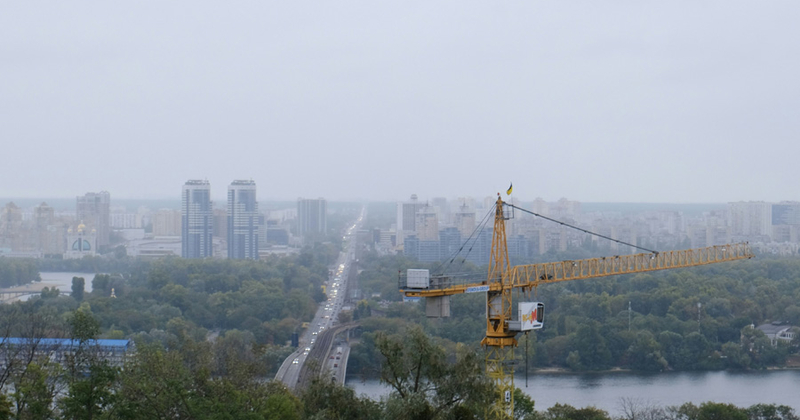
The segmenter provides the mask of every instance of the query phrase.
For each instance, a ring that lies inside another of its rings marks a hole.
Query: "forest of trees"
[[[93,276],[91,293],[83,291],[84,278],[74,279],[71,296],[60,296],[57,289],[48,289],[29,301],[0,306],[0,318],[24,306],[37,313],[54,312],[58,317],[73,311],[82,303],[87,303],[101,326],[101,338],[132,338],[141,343],[166,342],[183,331],[199,340],[211,335],[236,334],[259,348],[257,353],[272,371],[292,351],[286,344],[293,332],[299,330],[303,322],[311,320],[319,302],[327,299],[320,286],[328,277],[328,266],[338,257],[339,247],[329,243],[317,243],[292,256],[276,257],[261,261],[164,259],[153,261],[134,260],[129,263],[129,271],[118,274],[100,274]],[[112,288],[116,297],[111,297]]]
[[[48,356],[0,343],[0,356],[5,363],[0,366],[0,419],[81,420],[87,419],[132,420],[158,419],[247,420],[251,419],[288,420],[296,419],[421,420],[481,419],[496,396],[493,384],[484,374],[481,355],[476,349],[463,346],[451,351],[417,326],[410,326],[395,333],[378,333],[374,341],[381,361],[380,378],[391,387],[391,394],[377,401],[357,394],[350,388],[316,377],[307,389],[292,392],[278,382],[265,379],[265,366],[256,354],[256,348],[246,335],[232,330],[214,341],[193,337],[189,328],[178,328],[164,341],[140,344],[122,366],[108,364],[92,343],[102,330],[89,304],[84,302],[74,311],[59,315],[54,311],[41,311],[29,306],[19,305],[0,319],[0,329],[7,335],[39,334],[45,331],[56,332],[82,343],[64,363],[56,363]],[[760,404],[744,408],[719,403],[685,404],[679,407],[660,407],[622,399],[622,415],[613,419],[688,420],[725,419],[760,420],[799,420],[790,407]],[[612,420],[609,414],[593,407],[578,408],[561,404],[537,412],[534,401],[516,391],[515,420]]]
[[[773,346],[761,331],[752,327],[769,322],[779,322],[800,327],[800,258],[766,258],[684,269],[561,283],[539,287],[536,297],[515,296],[514,300],[537,300],[546,303],[545,328],[522,338],[531,340],[530,364],[537,367],[556,367],[574,370],[601,370],[616,367],[646,371],[762,368],[796,363],[800,339]],[[385,319],[363,320],[366,337],[388,328],[397,328],[409,323],[419,323],[430,334],[457,343],[476,345],[485,333],[484,311],[485,298],[481,293],[451,297],[451,318],[429,319],[424,317],[424,303],[391,303],[384,309]],[[401,299],[397,289],[397,270],[426,267],[396,255],[386,256],[364,253],[359,282],[365,289],[380,293],[384,303],[373,300],[362,303],[373,307],[386,306],[385,302]],[[354,348],[356,363],[352,365],[354,372],[375,372],[374,349]],[[482,268],[467,267],[466,275],[486,275]]]

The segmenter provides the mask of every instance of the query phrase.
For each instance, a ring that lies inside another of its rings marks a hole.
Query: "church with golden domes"
[[[68,259],[79,259],[85,256],[92,256],[96,255],[97,243],[97,233],[95,229],[88,230],[82,221],[74,228],[67,229],[67,248],[63,258]]]

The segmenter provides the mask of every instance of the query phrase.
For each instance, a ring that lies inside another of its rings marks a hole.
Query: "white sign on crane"
[[[536,329],[540,329],[543,327],[544,309],[544,304],[540,302],[520,302],[518,307],[520,326],[520,331],[526,331]]]

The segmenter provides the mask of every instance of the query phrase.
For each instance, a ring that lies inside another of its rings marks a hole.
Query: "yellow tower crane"
[[[436,311],[449,312],[449,295],[476,292],[486,292],[487,330],[481,344],[486,350],[485,362],[487,375],[495,382],[497,390],[497,401],[486,411],[490,419],[513,419],[514,362],[514,349],[518,344],[516,336],[519,332],[542,327],[544,307],[541,303],[526,304],[525,311],[519,310],[519,316],[526,319],[515,319],[512,315],[512,290],[530,291],[543,284],[668,269],[690,267],[746,259],[754,257],[747,243],[742,243],[676,251],[654,252],[608,257],[514,266],[510,266],[507,248],[505,225],[504,204],[499,194],[496,202],[492,246],[487,280],[479,283],[458,283],[447,277],[432,278],[425,276],[421,277],[409,270],[407,281],[399,290],[407,297],[428,297],[429,317],[431,307]]]

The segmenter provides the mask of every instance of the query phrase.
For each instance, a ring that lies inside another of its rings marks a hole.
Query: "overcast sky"
[[[358,199],[401,200],[416,192],[420,197],[489,196],[514,184],[514,195],[524,200],[536,198],[610,202],[707,202],[800,200],[800,3],[796,1],[360,1],[207,2],[193,1],[19,1],[0,4],[0,197],[73,197],[89,191],[108,190],[115,198],[179,198],[181,186],[187,179],[209,179],[214,197],[222,197],[232,179],[255,179],[260,200],[323,196],[331,200]]]

